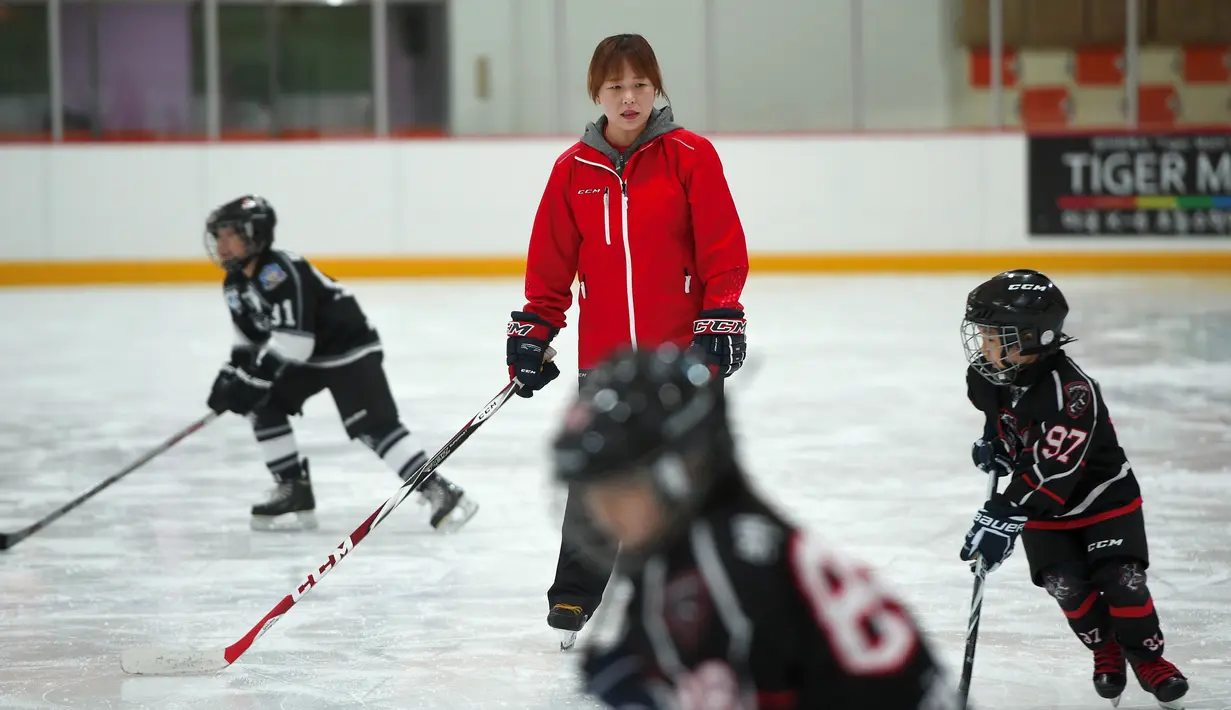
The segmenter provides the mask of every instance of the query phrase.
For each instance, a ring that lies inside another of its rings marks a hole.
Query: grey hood
[[[608,121],[606,116],[601,116],[598,120],[587,125],[581,140],[583,144],[597,149],[610,159],[617,172],[621,174],[628,158],[640,147],[657,138],[681,127],[675,123],[671,107],[667,106],[653,110],[644,129],[634,142],[622,154],[608,143],[604,134]]]

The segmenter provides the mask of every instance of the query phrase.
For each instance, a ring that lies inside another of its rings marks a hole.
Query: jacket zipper
[[[630,335],[630,344],[633,350],[637,350],[636,323],[635,316],[633,282],[633,275],[628,226],[629,200],[627,192],[627,184],[621,177],[622,207],[622,234],[625,252],[626,278]]]
[[[691,277],[687,268],[684,268],[684,293],[689,295],[690,291],[690,287]]]
[[[629,207],[629,200],[626,181],[622,174],[610,166],[586,160],[578,156],[573,156],[577,161],[606,170],[616,176],[621,188],[621,201],[622,235],[625,257],[625,269],[628,313],[629,319],[629,341],[632,348],[637,350],[636,319],[634,300],[632,259],[630,248],[628,219]],[[622,166],[626,169],[632,158],[651,144],[641,147],[626,161],[620,160]],[[606,206],[608,193],[605,188],[604,194]],[[605,225],[608,217],[609,212],[605,211]]]
[[[603,207],[604,211],[603,216],[605,239],[607,245],[611,245],[610,219],[609,200],[609,187],[604,187],[603,194]]]

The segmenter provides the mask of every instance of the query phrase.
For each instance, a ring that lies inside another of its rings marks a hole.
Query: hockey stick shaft
[[[0,534],[0,550],[8,549],[54,522],[79,506],[97,494],[168,450],[192,434],[198,431],[219,415],[211,411],[144,454],[138,459],[100,482],[92,488],[31,525],[12,533]]]
[[[269,613],[256,624],[238,641],[227,648],[224,657],[228,664],[234,663],[266,631],[284,615],[358,544],[433,473],[440,465],[486,421],[498,411],[516,391],[519,384],[515,379],[507,385],[490,401],[428,461],[402,484],[392,497],[388,499],[362,523],[329,555],[326,561],[313,572],[293,591],[282,598]]]
[[[968,708],[968,700],[973,671],[985,584],[988,571],[981,555],[976,555],[975,560],[976,569],[971,601],[966,643],[964,653],[962,671],[958,688],[959,700],[959,708]],[[988,483],[986,499],[991,499],[997,490],[998,476],[994,472],[988,474]]]
[[[267,631],[332,570],[378,525],[414,491],[464,442],[500,409],[515,393],[520,386],[520,382],[512,380],[433,456],[388,499],[331,552],[325,562],[308,574],[302,583],[286,595],[239,640],[220,651],[164,651],[149,649],[133,649],[122,654],[121,667],[128,673],[153,675],[208,672],[222,670],[236,661]]]

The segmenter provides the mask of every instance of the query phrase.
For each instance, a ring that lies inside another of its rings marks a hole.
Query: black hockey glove
[[[583,661],[582,670],[586,694],[601,701],[607,707],[619,710],[653,710],[667,706],[657,701],[642,675],[644,662],[636,656],[629,654],[618,647],[614,650],[603,652],[590,652]]]
[[[211,388],[210,394],[207,400],[207,407],[219,415],[229,411],[229,395],[230,389],[235,380],[235,368],[230,364],[226,364],[220,370]]]
[[[736,309],[720,308],[703,310],[693,324],[693,339],[691,349],[697,355],[708,365],[715,376],[728,377],[741,368],[746,354],[745,320],[743,311]]]
[[[1015,471],[1014,459],[1009,454],[1007,447],[1002,440],[998,438],[989,442],[981,437],[972,444],[972,459],[976,467],[988,474],[994,473],[998,478],[1008,475],[1012,475]]]
[[[537,315],[529,312],[511,312],[511,320],[507,326],[506,359],[510,380],[517,379],[522,385],[516,390],[519,397],[530,398],[537,391],[559,376],[560,372],[557,366],[549,360],[545,360],[548,345],[559,331]]]
[[[262,367],[236,367],[235,372],[235,379],[231,385],[229,397],[229,410],[241,415],[248,414],[267,398],[271,390],[274,375],[270,368]]]
[[[960,559],[972,562],[978,554],[987,572],[995,571],[1012,554],[1016,540],[1024,528],[1027,521],[1026,511],[1001,496],[996,494],[975,514],[972,528],[967,534],[960,553]],[[977,570],[973,563],[971,568]]]
[[[235,371],[237,367],[251,367],[256,353],[252,348],[240,346],[232,347],[230,362],[221,368],[211,388],[210,394],[207,400],[207,406],[218,415],[229,411],[228,403],[230,389],[236,380]]]
[[[214,411],[220,414],[229,411],[242,415],[248,414],[269,396],[278,366],[276,358],[267,357],[256,363],[254,358],[240,359],[239,364],[227,364],[222,367],[214,383],[207,405]]]

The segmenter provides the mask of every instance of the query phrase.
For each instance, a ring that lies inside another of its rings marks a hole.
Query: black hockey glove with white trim
[[[1014,460],[1009,454],[1006,444],[999,438],[989,441],[981,438],[972,443],[972,459],[976,467],[988,474],[994,473],[998,478],[1013,474],[1015,470]]]
[[[222,367],[213,385],[207,406],[219,414],[229,411],[242,415],[248,414],[268,397],[279,368],[278,359],[271,357],[257,357],[233,358],[232,362]]]
[[[534,393],[559,376],[560,372],[557,366],[546,358],[549,343],[559,331],[537,315],[529,312],[513,311],[507,327],[506,358],[510,380],[517,379],[521,384],[516,393],[523,398],[530,398]]]
[[[221,367],[211,387],[211,391],[207,401],[207,406],[217,414],[222,414],[228,411],[229,392],[236,380],[235,372],[237,367],[252,365],[256,351],[249,347],[237,346],[232,348],[230,361]]]
[[[693,338],[691,349],[694,354],[699,355],[708,366],[715,376],[728,377],[741,368],[746,354],[746,322],[743,311],[736,309],[721,308],[703,310],[693,324]]]
[[[212,385],[210,394],[207,400],[207,407],[218,414],[222,414],[228,411],[229,391],[235,380],[235,368],[230,364],[226,364],[221,368]]]
[[[972,529],[966,535],[966,539],[961,549],[960,558],[965,561],[974,561],[977,554],[981,557],[983,565],[989,573],[995,570],[1012,554],[1016,540],[1026,525],[1027,517],[1023,509],[1013,504],[999,494],[985,503],[983,507],[975,514]]]

